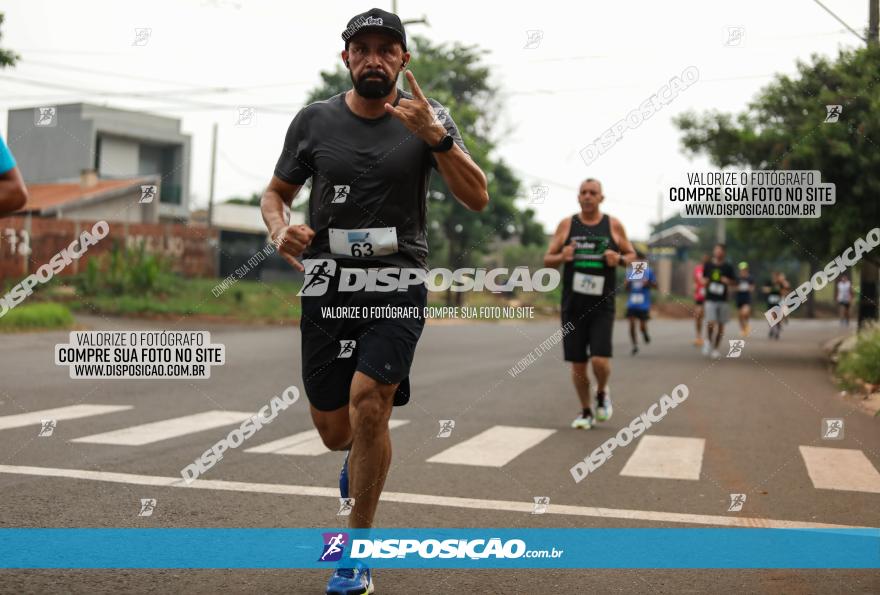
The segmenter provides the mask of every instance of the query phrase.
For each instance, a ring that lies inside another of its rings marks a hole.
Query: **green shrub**
[[[34,303],[20,305],[9,311],[0,319],[0,331],[26,329],[40,329],[69,328],[74,322],[72,314],[64,305],[52,303]]]
[[[153,294],[165,294],[173,291],[178,283],[178,278],[170,270],[170,262],[159,256],[147,253],[142,245],[139,249],[122,248],[115,246],[110,252],[89,260],[85,271],[74,278],[74,283],[81,294],[88,296],[110,295],[115,296]]]
[[[880,329],[864,331],[859,337],[854,349],[841,355],[837,370],[845,384],[849,386],[856,386],[859,379],[871,384],[880,384]]]

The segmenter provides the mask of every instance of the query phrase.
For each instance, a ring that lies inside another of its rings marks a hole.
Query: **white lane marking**
[[[244,450],[247,453],[274,454],[308,456],[317,456],[331,452],[324,445],[317,430],[308,430]],[[402,420],[390,419],[389,424],[389,430],[409,423],[409,420]]]
[[[815,488],[824,489],[880,493],[880,474],[861,450],[807,446],[800,446],[799,449],[806,466],[808,474]]]
[[[256,414],[249,412],[212,410],[206,412],[139,425],[112,431],[83,437],[71,440],[71,442],[139,446],[223,426],[239,423]]]
[[[40,425],[41,421],[45,419],[53,419],[57,421],[74,419],[105,414],[132,409],[132,406],[124,405],[112,405],[81,404],[4,416],[0,417],[0,430],[36,425]]]
[[[429,458],[428,462],[494,467],[502,467],[520,454],[544,440],[557,430],[551,429],[506,426],[498,425],[490,428]]]
[[[666,436],[649,435],[643,437],[619,474],[625,476],[671,479],[699,480],[700,476],[705,440],[701,438],[673,437]]]
[[[168,477],[84,470],[25,466],[0,465],[0,473],[85,480],[146,486],[229,491],[233,492],[339,498],[339,487],[326,487],[197,479],[187,485],[181,477]],[[759,518],[662,512],[554,504],[547,508],[546,514],[551,514],[670,523],[743,527],[786,528],[830,528],[843,529],[871,527]],[[393,492],[386,492],[381,495],[381,501],[420,505],[513,512],[528,514],[534,510],[534,502],[494,500]]]

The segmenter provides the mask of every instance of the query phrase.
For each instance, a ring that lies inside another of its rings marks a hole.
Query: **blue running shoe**
[[[344,463],[340,472],[339,480],[340,496],[343,498],[349,498],[349,488],[348,467],[348,463],[350,451],[347,451]]]
[[[336,570],[329,580],[326,591],[326,595],[362,595],[374,593],[374,588],[369,568],[363,567],[356,568],[340,568]]]

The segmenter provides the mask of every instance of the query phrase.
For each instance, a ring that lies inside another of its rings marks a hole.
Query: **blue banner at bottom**
[[[0,568],[328,568],[361,564],[374,568],[671,568],[836,568],[859,569],[880,567],[880,529],[796,529],[716,528],[640,529],[486,529],[420,528],[359,530],[347,529],[121,529],[0,529]]]

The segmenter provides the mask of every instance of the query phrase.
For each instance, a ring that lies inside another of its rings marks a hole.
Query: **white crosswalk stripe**
[[[0,430],[16,428],[34,425],[40,425],[42,420],[51,419],[58,421],[69,420],[117,412],[132,409],[132,406],[118,405],[79,404],[75,405],[4,416],[0,416]]]
[[[237,424],[256,414],[249,412],[213,410],[206,412],[144,424],[75,439],[70,442],[137,446],[144,445],[228,425]]]
[[[506,426],[496,425],[429,458],[427,462],[494,467],[501,467],[529,449],[535,446],[557,431],[556,430],[539,428]]]
[[[308,430],[247,449],[243,452],[252,453],[309,456],[317,456],[331,452],[324,445],[317,430]],[[394,429],[410,422],[407,420],[402,420],[390,419],[389,424],[389,429]]]
[[[701,438],[675,437],[650,435],[643,436],[635,450],[627,461],[620,473],[623,476],[671,479],[699,480],[701,470],[705,440]]]
[[[880,474],[861,450],[807,446],[800,446],[799,449],[806,466],[807,472],[815,488],[824,489],[880,493]]]

